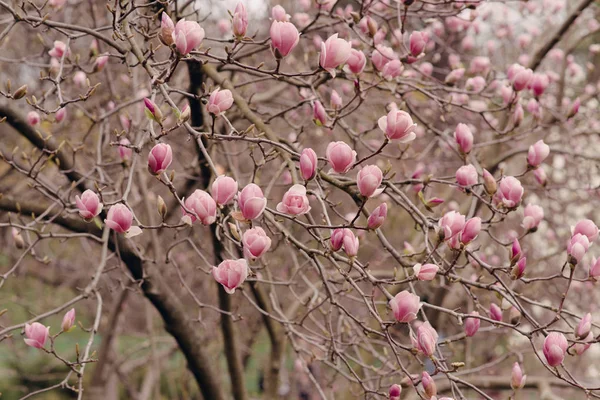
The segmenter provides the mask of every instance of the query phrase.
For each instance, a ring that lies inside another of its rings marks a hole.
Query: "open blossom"
[[[477,172],[475,168],[472,164],[468,164],[459,168],[456,172],[456,179],[458,184],[463,187],[468,187],[474,185],[478,182],[478,176]]]
[[[543,352],[545,357],[547,361],[550,366],[555,367],[559,365],[563,362],[568,346],[567,340],[563,334],[558,332],[551,332],[544,340],[543,348]]]
[[[585,219],[578,222],[575,226],[573,230],[573,235],[580,233],[580,234],[585,235],[589,239],[590,243],[595,241],[599,234],[599,230],[595,223],[589,219]]]
[[[403,73],[404,68],[400,60],[392,60],[383,67],[382,71],[381,71],[384,78],[388,80],[391,80],[401,75],[402,71]]]
[[[290,22],[273,21],[270,30],[271,43],[276,52],[276,55],[283,57],[287,56],[296,46],[299,41],[300,35],[296,27]]]
[[[284,195],[282,200],[277,206],[277,211],[288,214],[293,215],[302,215],[308,213],[311,209],[309,201],[306,195],[306,187],[302,185],[296,184],[291,187]]]
[[[244,232],[242,239],[244,254],[246,257],[255,259],[260,257],[267,251],[268,251],[271,245],[271,239],[267,235],[263,229],[259,227],[255,227]]]
[[[368,219],[367,224],[369,229],[376,229],[382,226],[387,216],[387,203],[383,203],[377,207],[371,214]]]
[[[340,141],[329,143],[326,150],[326,155],[329,162],[334,171],[338,173],[344,173],[348,172],[353,165],[356,160],[357,153],[350,146],[344,142]]]
[[[380,168],[375,165],[369,165],[364,167],[358,172],[357,177],[357,184],[359,191],[361,195],[368,198],[374,195],[377,190],[381,184],[383,178],[383,174]]]
[[[248,220],[252,220],[261,216],[267,204],[267,200],[259,186],[253,183],[251,183],[244,187],[238,195],[238,205],[244,218]]]
[[[417,330],[416,337],[411,337],[411,340],[416,349],[421,352],[428,356],[432,356],[434,354],[436,345],[438,340],[438,334],[435,329],[431,326],[429,322],[424,322],[426,323],[421,324]]]
[[[571,257],[571,261],[575,264],[581,261],[587,252],[589,248],[590,243],[588,237],[582,234],[578,233],[573,235],[567,247],[567,252]]]
[[[406,143],[415,139],[416,135],[414,132],[417,126],[413,121],[411,117],[407,112],[395,109],[392,109],[386,116],[382,116],[378,121],[378,126],[386,135],[391,140],[396,140],[402,143]]]
[[[472,317],[466,317],[464,322],[465,332],[466,336],[471,337],[475,335],[479,329],[480,327],[480,319],[478,318],[479,314],[477,311],[473,311],[470,315],[472,315]]]
[[[183,214],[191,219],[191,222],[195,222],[197,218],[200,220],[203,225],[210,225],[216,221],[217,206],[215,200],[206,192],[199,189],[196,189],[188,198],[184,199],[184,204],[186,209],[193,211],[196,215],[189,213],[184,209]]]
[[[496,196],[497,201],[502,204],[507,208],[513,208],[517,207],[520,203],[524,192],[524,190],[520,182],[517,178],[510,176],[505,176],[500,182]]]
[[[43,348],[48,340],[49,334],[49,328],[37,322],[33,322],[32,324],[25,323],[25,337],[24,342],[29,346],[36,348]]]
[[[462,153],[467,154],[472,150],[473,144],[473,135],[469,127],[465,124],[459,123],[456,128],[454,133],[454,137],[457,144],[459,148]]]
[[[389,304],[393,312],[395,318],[398,322],[407,323],[417,319],[417,314],[422,305],[418,296],[406,290],[404,290],[392,298],[389,302]]]
[[[231,91],[227,89],[222,89],[216,88],[210,95],[207,107],[208,112],[215,115],[218,115],[228,110],[233,104],[234,100]]]
[[[53,45],[53,48],[47,53],[52,57],[56,57],[54,58],[60,59],[64,56],[68,56],[70,52],[67,46],[64,42],[60,41],[55,41]]]
[[[331,75],[335,77],[335,69],[346,62],[350,56],[351,44],[347,41],[338,37],[337,33],[327,39],[325,42],[321,43],[321,50],[319,62],[321,67],[331,73]]]
[[[66,332],[70,330],[74,325],[76,313],[75,315],[75,309],[73,308],[67,312],[64,316],[61,325],[62,331]]]
[[[153,147],[149,154],[148,159],[148,170],[154,175],[158,175],[165,171],[170,165],[172,161],[172,150],[170,144],[159,143]]]
[[[398,57],[392,48],[384,46],[377,46],[373,52],[371,56],[371,60],[374,66],[377,70],[382,71],[385,65],[391,61],[397,59]]]
[[[523,228],[528,231],[537,228],[540,223],[544,217],[544,213],[543,208],[537,205],[529,204],[524,208],[524,217],[522,223]]]
[[[187,21],[182,19],[177,22],[173,34],[173,36],[176,47],[180,54],[185,55],[189,54],[193,50],[197,48],[202,42],[205,36],[205,31],[196,21]]]
[[[219,206],[225,205],[231,202],[235,196],[238,190],[238,183],[232,178],[227,176],[221,175],[215,179],[211,187],[211,193],[213,198]]]
[[[545,144],[543,140],[540,140],[533,145],[529,147],[527,160],[529,165],[533,167],[539,166],[548,156],[550,151],[549,145]]]
[[[239,2],[234,11],[233,16],[232,22],[233,32],[236,37],[243,38],[246,34],[247,29],[248,25],[248,16],[246,8],[242,2]]]
[[[415,264],[413,267],[414,276],[419,280],[424,281],[429,281],[434,279],[439,269],[438,265],[432,264]]]
[[[212,274],[215,280],[222,285],[225,291],[229,294],[233,294],[237,288],[241,286],[247,278],[249,270],[247,262],[245,259],[239,259],[237,260],[226,260],[222,262],[217,266],[212,268]]]
[[[80,199],[79,195],[75,197],[78,210],[81,217],[87,220],[91,220],[101,212],[103,208],[103,204],[100,201],[98,195],[91,190],[88,189],[83,192]]]
[[[350,49],[350,54],[346,62],[347,67],[352,73],[356,74],[360,74],[364,69],[366,65],[366,56],[362,51],[354,49]]]
[[[109,210],[105,222],[108,227],[114,230],[119,233],[125,233],[130,230],[133,220],[133,215],[129,208],[123,204],[117,203],[112,206]]]
[[[465,216],[455,211],[450,211],[443,216],[439,221],[440,235],[445,240],[449,240],[461,232],[465,224]]]

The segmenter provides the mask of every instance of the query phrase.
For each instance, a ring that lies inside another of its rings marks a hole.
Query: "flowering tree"
[[[600,398],[594,350],[600,264],[591,256],[597,236],[597,106],[599,45],[592,43],[600,28],[595,16],[599,10],[592,1],[536,0],[514,3],[406,0],[301,0],[269,5],[269,16],[244,5],[228,4],[204,1],[100,2],[0,0],[2,53],[0,223],[4,237],[0,265],[0,369],[0,386],[7,398],[29,398],[50,392],[82,399],[204,398],[209,400],[376,398],[405,399]]]

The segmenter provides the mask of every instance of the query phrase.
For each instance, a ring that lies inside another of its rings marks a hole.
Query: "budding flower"
[[[543,345],[543,352],[545,357],[547,361],[550,366],[555,367],[559,365],[563,362],[568,346],[568,341],[562,333],[556,332],[551,332],[546,338]]]
[[[164,12],[162,14],[161,23],[160,40],[168,46],[172,45],[174,42],[173,34],[175,27],[175,25],[170,17]]]
[[[428,397],[430,399],[435,396],[437,395],[437,388],[435,382],[432,378],[428,373],[424,371],[422,374],[422,378],[421,380],[425,393]]]
[[[14,228],[12,228],[12,235],[16,249],[23,249],[25,246],[25,242],[18,229]]]
[[[182,109],[178,119],[180,123],[184,123],[188,121],[189,120],[191,116],[191,112],[190,108],[188,104],[185,104]]]
[[[514,265],[511,271],[511,277],[513,280],[517,280],[521,278],[524,274],[526,266],[526,257],[523,257]]]
[[[73,308],[70,310],[64,315],[61,326],[63,332],[67,332],[71,330],[74,325],[75,319],[75,309]]]
[[[500,307],[494,303],[493,302],[490,306],[489,315],[490,313],[490,318],[495,321],[502,321],[503,318],[502,311]]]
[[[465,324],[464,322],[466,336],[471,337],[475,335],[479,329],[480,327],[480,319],[478,318],[479,314],[477,311],[473,311],[470,315],[474,316],[465,318]]]
[[[163,198],[159,195],[157,197],[157,210],[162,219],[164,220],[166,216],[167,212],[167,207],[165,202]]]
[[[387,216],[387,203],[383,203],[377,207],[371,214],[368,219],[367,223],[368,229],[377,229],[382,226]]]
[[[93,68],[94,72],[99,72],[103,70],[105,66],[108,62],[109,58],[109,56],[105,55],[103,56],[99,56],[96,60]]]
[[[41,119],[40,115],[38,113],[34,111],[30,111],[27,115],[27,120],[28,124],[32,126],[36,126],[40,123]]]
[[[402,391],[401,386],[397,384],[393,384],[389,389],[389,396],[390,400],[400,400],[400,396]]]
[[[66,115],[66,108],[61,108],[56,112],[55,117],[56,122],[60,123],[61,122],[65,119]]]
[[[578,339],[582,340],[586,338],[589,334],[591,329],[591,322],[592,324],[591,318],[592,318],[590,313],[587,313],[581,320],[577,326],[575,330],[575,335]]]
[[[483,175],[484,187],[486,191],[489,195],[493,195],[496,193],[497,189],[497,184],[495,179],[491,173],[488,170],[484,169],[483,171]]]
[[[27,93],[28,86],[26,84],[20,87],[13,93],[12,98],[16,100],[23,98]]]
[[[247,29],[248,25],[248,15],[244,5],[241,1],[236,7],[234,11],[232,23],[233,31],[234,35],[239,38],[243,38],[246,34]]]
[[[527,375],[523,375],[523,374],[522,370],[518,362],[515,362],[512,369],[511,380],[511,386],[513,390],[518,390],[524,387],[526,380]]]
[[[464,154],[468,154],[471,150],[473,146],[473,135],[470,129],[466,124],[460,123],[456,128],[454,135],[455,140],[460,150]]]
[[[145,111],[146,115],[149,119],[153,120],[160,124],[160,122],[161,124],[163,119],[163,115],[159,107],[153,101],[148,98],[144,98]]]
[[[533,145],[529,147],[527,160],[529,165],[532,167],[536,167],[540,165],[548,156],[550,152],[549,145],[545,144],[543,140],[540,140]]]

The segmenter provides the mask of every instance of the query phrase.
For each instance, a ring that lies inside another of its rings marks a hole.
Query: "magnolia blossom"
[[[202,42],[205,36],[205,31],[196,21],[187,21],[184,19],[180,19],[174,27],[173,38],[177,49],[180,54],[185,55],[189,54],[193,50],[197,48]]]
[[[232,22],[233,32],[236,37],[243,38],[246,34],[247,29],[248,25],[248,15],[245,7],[243,3],[239,2],[234,11],[233,16]]]
[[[158,175],[165,171],[170,165],[172,161],[172,150],[170,144],[160,143],[153,147],[149,154],[148,159],[148,170],[154,175]]]
[[[91,190],[87,188],[82,194],[80,198],[77,194],[76,197],[76,205],[79,211],[80,216],[86,220],[90,220],[99,215],[103,208],[103,204],[100,202],[98,195]]]
[[[416,135],[414,132],[417,126],[413,121],[410,115],[404,111],[393,109],[386,116],[382,116],[378,121],[378,126],[386,135],[391,140],[397,140],[401,143],[407,143],[415,139]]]
[[[244,232],[242,239],[243,246],[244,250],[244,255],[249,258],[255,259],[260,257],[267,251],[268,251],[271,245],[271,239],[267,235],[263,229],[259,227],[255,227]]]
[[[444,240],[449,240],[461,232],[464,226],[465,222],[465,216],[455,211],[450,211],[443,216],[439,221],[440,235]]]
[[[228,204],[232,201],[236,194],[238,190],[238,184],[233,178],[223,175],[221,175],[215,179],[211,187],[211,193],[213,198],[218,205],[222,206]]]
[[[429,39],[429,34],[426,32],[413,31],[409,38],[409,47],[411,54],[415,57],[419,56],[424,50],[426,46]]]
[[[459,148],[462,153],[467,154],[472,150],[473,144],[473,135],[469,127],[465,124],[458,124],[454,133],[454,137],[457,144]]]
[[[117,203],[110,208],[107,214],[107,218],[105,220],[106,225],[110,228],[114,230],[119,233],[125,233],[130,230],[133,220],[133,215],[129,208],[125,204]]]
[[[520,182],[517,178],[510,176],[506,176],[501,180],[495,197],[498,203],[502,204],[507,208],[513,208],[517,207],[520,203],[524,192],[524,190]]]
[[[211,94],[208,101],[207,108],[208,112],[215,115],[219,115],[223,113],[229,109],[233,104],[234,100],[231,91],[227,89],[222,89],[216,88]]]
[[[25,337],[24,342],[29,346],[36,348],[43,348],[48,340],[49,334],[49,328],[37,322],[33,322],[32,324],[25,323]]]
[[[327,158],[334,171],[338,173],[344,173],[348,172],[353,165],[356,160],[357,153],[350,146],[344,142],[340,141],[336,142],[332,142],[327,146],[326,153]]]
[[[463,187],[467,187],[475,185],[478,181],[478,176],[477,171],[472,164],[468,164],[459,168],[456,172],[456,179],[458,184]]]
[[[465,318],[464,326],[465,328],[465,332],[466,336],[471,337],[475,335],[479,329],[480,327],[480,319],[478,318],[479,314],[477,311],[473,311],[470,315],[473,317],[469,317]]]
[[[432,264],[426,264],[422,265],[421,263],[413,265],[413,271],[414,275],[418,280],[425,281],[429,281],[434,279],[439,269],[438,265]]]
[[[545,144],[543,140],[540,140],[531,146],[529,148],[527,160],[529,165],[533,167],[537,167],[547,158],[550,152],[549,145]]]
[[[551,367],[555,367],[559,365],[563,362],[568,346],[567,340],[563,334],[558,332],[551,332],[544,340],[543,348],[543,352],[546,359],[548,363]]]
[[[511,386],[513,390],[517,390],[523,388],[526,382],[527,375],[523,375],[523,372],[518,362],[515,362],[512,369],[511,374]]]
[[[426,323],[421,324],[417,330],[416,337],[413,335],[411,335],[411,340],[415,348],[426,355],[431,357],[434,353],[435,349],[438,339],[438,335],[435,329],[431,326],[429,322],[424,322]]]
[[[587,237],[590,242],[594,242],[597,238],[599,234],[599,230],[595,223],[589,219],[585,219],[578,222],[573,230],[573,235],[580,233],[581,234]]]
[[[306,195],[306,187],[302,185],[296,184],[291,187],[284,195],[282,200],[277,206],[277,211],[288,214],[293,215],[302,215],[308,213],[311,209],[308,198]]]
[[[318,163],[318,159],[317,155],[313,149],[309,148],[305,148],[302,152],[300,158],[300,171],[302,176],[304,180],[308,181],[314,178],[316,174]]]
[[[47,53],[52,57],[56,57],[54,58],[60,59],[64,56],[69,56],[70,52],[67,46],[64,42],[60,41],[54,41],[53,48]]]
[[[346,62],[350,56],[351,44],[345,40],[339,38],[337,33],[327,39],[325,42],[321,43],[321,50],[319,63],[322,68],[328,71],[334,78],[336,74],[335,69]]]
[[[261,216],[267,204],[267,200],[259,186],[253,183],[251,183],[244,187],[238,195],[238,205],[244,218],[248,220],[253,220]]]
[[[392,298],[389,302],[389,304],[393,312],[395,318],[398,322],[407,323],[417,319],[417,314],[422,305],[419,296],[404,290]]]
[[[567,252],[571,257],[571,263],[576,264],[582,260],[584,256],[587,252],[589,248],[590,243],[588,237],[582,234],[578,233],[573,235],[567,247]]]
[[[217,266],[212,268],[212,274],[215,280],[222,285],[225,291],[229,294],[233,294],[237,288],[241,286],[247,278],[249,270],[247,262],[245,259],[239,259],[237,260],[226,260],[222,262]]]
[[[119,141],[120,145],[121,144],[118,148],[119,155],[122,161],[125,161],[130,159],[133,153],[133,150],[128,146],[132,144],[131,143],[127,138],[124,138]]]
[[[352,73],[356,74],[360,74],[364,69],[366,65],[366,58],[365,54],[361,51],[356,49],[351,49],[350,54],[346,62],[347,67]]]
[[[300,35],[296,27],[292,23],[288,22],[273,21],[270,30],[271,43],[273,48],[278,56],[285,57],[295,48],[299,41]]]
[[[585,338],[589,335],[591,329],[592,321],[592,317],[590,313],[587,313],[580,321],[575,330],[575,336],[579,339],[581,340]]]
[[[317,100],[313,102],[313,119],[317,125],[322,126],[327,124],[327,114],[321,102]]]
[[[401,386],[397,384],[392,384],[394,385],[391,385],[388,391],[389,396],[390,400],[400,400],[400,397],[402,390]]]
[[[359,191],[361,195],[368,198],[373,196],[381,184],[383,178],[383,174],[380,168],[374,165],[369,165],[364,167],[358,172],[357,177],[357,184]]]
[[[203,225],[210,225],[216,221],[217,208],[215,200],[207,193],[197,188],[188,198],[184,200],[185,209],[182,209],[184,217],[190,218],[188,222],[194,223],[198,218]],[[186,209],[194,212],[190,214]]]
[[[387,203],[383,203],[377,207],[371,214],[368,219],[367,224],[369,229],[376,229],[382,226],[387,216]]]
[[[523,228],[529,231],[537,228],[544,217],[544,213],[543,208],[537,205],[532,204],[528,204],[524,210],[524,217],[522,223]]]
[[[62,331],[66,332],[70,330],[74,325],[76,313],[75,315],[75,309],[73,308],[67,312],[64,316],[62,321],[61,326]]]

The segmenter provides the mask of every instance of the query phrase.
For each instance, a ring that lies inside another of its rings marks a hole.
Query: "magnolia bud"
[[[165,202],[163,198],[159,195],[157,197],[157,209],[159,214],[163,220],[165,219],[167,212],[167,207]]]
[[[20,233],[16,228],[12,228],[12,234],[16,249],[22,249],[25,247],[25,243],[23,238]]]
[[[27,93],[28,86],[25,84],[17,89],[12,95],[13,99],[17,100],[23,98]]]
[[[483,171],[483,175],[484,187],[487,193],[491,195],[495,194],[497,190],[497,184],[495,179],[491,173],[485,169]]]
[[[186,104],[182,109],[179,117],[179,121],[182,123],[183,123],[187,122],[190,118],[191,116],[191,112],[190,108],[188,104]]]

